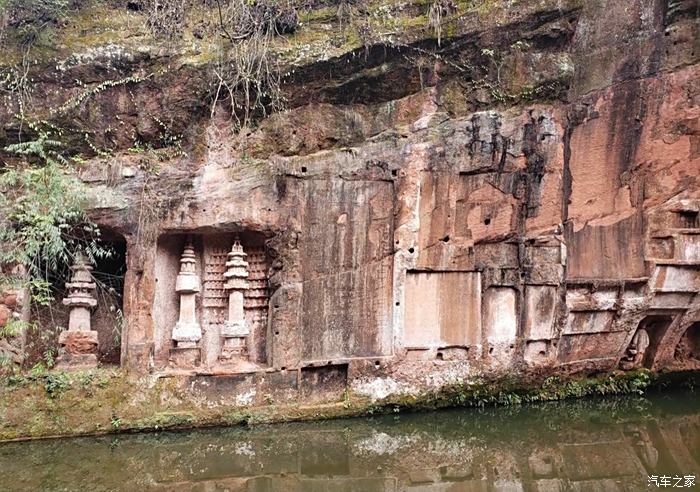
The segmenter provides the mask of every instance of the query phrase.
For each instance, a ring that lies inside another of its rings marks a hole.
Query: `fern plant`
[[[0,265],[5,268],[19,265],[23,266],[26,274],[23,280],[31,292],[33,302],[44,305],[52,302],[51,279],[61,277],[73,260],[74,254],[80,250],[93,261],[110,255],[109,249],[102,247],[99,241],[99,229],[85,214],[85,189],[80,181],[64,171],[67,161],[59,152],[60,142],[52,139],[46,132],[39,131],[38,137],[34,140],[8,146],[4,150],[22,157],[20,164],[0,169],[0,210],[4,210],[4,216],[0,218]]]

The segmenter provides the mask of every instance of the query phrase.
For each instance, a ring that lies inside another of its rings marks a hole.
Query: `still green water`
[[[648,486],[648,475],[670,476],[673,490],[699,490],[698,486],[679,488],[673,477],[700,475],[700,400],[695,392],[686,392],[637,397],[583,400],[510,408],[462,409],[315,423],[114,436],[0,444],[0,490],[116,490],[289,492],[502,491],[627,491],[658,490]]]

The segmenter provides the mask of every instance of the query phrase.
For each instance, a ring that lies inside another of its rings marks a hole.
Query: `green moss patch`
[[[700,382],[700,373],[653,374],[645,370],[572,379],[557,377],[536,380],[511,377],[488,381],[484,380],[444,387],[440,390],[413,395],[396,395],[381,401],[372,401],[349,392],[343,402],[310,405],[300,404],[274,405],[247,408],[226,406],[214,406],[192,399],[175,378],[148,377],[141,379],[129,379],[122,371],[101,369],[89,371],[64,373],[54,372],[35,377],[11,377],[0,380],[0,440],[7,440],[190,428],[199,427],[264,424],[282,422],[319,420],[411,411],[423,411],[451,407],[479,407],[495,405],[514,405],[577,398],[626,394],[641,394],[651,389],[668,389],[673,386],[696,387]]]

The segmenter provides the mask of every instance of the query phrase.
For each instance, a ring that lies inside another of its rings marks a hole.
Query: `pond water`
[[[0,490],[114,490],[290,492],[501,491],[636,491],[657,489],[648,485],[648,475],[669,476],[673,490],[699,490],[698,486],[680,488],[673,477],[700,476],[700,399],[693,392],[583,400],[507,408],[461,409],[314,423],[238,428],[9,443],[0,445]]]

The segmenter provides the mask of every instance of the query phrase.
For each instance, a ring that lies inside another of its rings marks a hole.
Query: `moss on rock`
[[[440,390],[416,395],[397,395],[378,402],[349,393],[342,402],[309,405],[295,404],[240,407],[217,405],[192,399],[181,388],[176,377],[162,378],[153,376],[133,380],[121,371],[100,369],[91,371],[66,373],[54,372],[38,377],[5,377],[0,383],[0,441],[9,440],[127,432],[152,431],[213,426],[252,425],[282,422],[318,420],[410,411],[419,411],[450,407],[481,407],[491,405],[511,405],[585,397],[622,394],[640,394],[652,388],[676,385],[697,385],[700,380],[698,373],[653,374],[644,370],[626,373],[611,373],[588,378],[572,379],[553,377],[542,380],[525,380],[513,377],[489,381],[479,381],[445,387]]]

